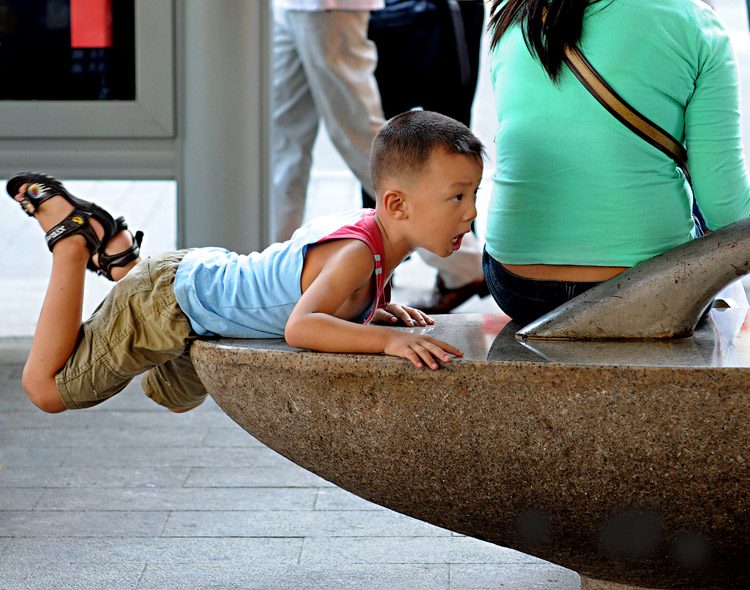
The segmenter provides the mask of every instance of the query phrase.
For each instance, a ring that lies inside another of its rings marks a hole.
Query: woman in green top
[[[496,137],[497,164],[488,216],[484,269],[492,293],[501,308],[517,321],[529,322],[576,295],[634,265],[694,238],[693,196],[681,172],[670,158],[633,133],[601,106],[562,62],[564,45],[576,45],[601,75],[630,105],[686,144],[696,201],[711,230],[750,215],[750,193],[740,134],[739,92],[735,57],[726,29],[711,8],[697,0],[492,0],[491,73],[499,125]]]

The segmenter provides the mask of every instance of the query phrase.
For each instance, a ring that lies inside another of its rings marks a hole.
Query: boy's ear
[[[392,217],[395,219],[405,219],[408,215],[408,208],[404,196],[402,192],[394,189],[388,189],[383,197],[384,210]]]

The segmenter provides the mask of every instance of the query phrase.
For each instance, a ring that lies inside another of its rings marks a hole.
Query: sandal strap
[[[41,204],[55,195],[60,195],[77,207],[81,208],[81,204],[86,202],[76,198],[67,191],[60,181],[48,175],[37,172],[28,171],[15,174],[9,179],[6,185],[6,190],[11,197],[15,197],[23,183],[28,185],[20,203],[22,208],[27,215],[33,217]]]
[[[115,221],[108,212],[96,204],[76,197],[69,192],[60,181],[51,176],[37,172],[26,171],[15,174],[8,180],[6,187],[7,191],[11,197],[15,196],[24,184],[28,185],[24,194],[21,199],[21,206],[28,215],[33,217],[42,203],[56,195],[60,195],[74,207],[79,210],[85,212],[100,223],[104,231],[104,241],[118,232]]]
[[[18,192],[22,184],[41,184],[59,194],[69,196],[68,192],[59,180],[49,175],[38,172],[24,171],[12,175],[6,185],[8,194],[13,198]]]
[[[71,214],[47,232],[45,238],[49,250],[52,251],[55,244],[62,239],[76,234],[81,235],[85,238],[87,247],[92,254],[97,251],[100,245],[100,241],[89,221],[90,214],[79,209],[75,209]]]
[[[40,184],[35,183],[29,185],[23,195],[22,195],[20,203],[23,210],[28,216],[33,217],[38,210],[41,204],[52,197],[56,194],[51,188]]]
[[[103,252],[105,244],[102,244],[98,259],[99,268],[97,269],[97,273],[112,281],[116,280],[111,276],[111,269],[117,267],[122,267],[137,259],[140,254],[140,248],[144,235],[142,231],[137,231],[134,237],[132,233],[133,241],[130,247],[122,252],[116,254],[108,255]],[[128,229],[123,218],[118,218],[118,223],[122,220],[123,225],[122,229]]]

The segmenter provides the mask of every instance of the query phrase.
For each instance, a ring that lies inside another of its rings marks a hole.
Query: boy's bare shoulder
[[[326,275],[345,273],[352,278],[359,276],[364,280],[368,278],[374,270],[374,256],[369,246],[361,240],[353,238],[344,238],[324,242],[310,246],[305,256],[302,279],[303,287],[324,271]]]
[[[342,238],[330,240],[317,244],[310,245],[305,258],[307,263],[313,259],[316,259],[324,263],[330,260],[334,260],[341,262],[350,259],[354,262],[358,262],[366,260],[374,263],[374,259],[372,251],[368,245],[363,241],[355,238]]]

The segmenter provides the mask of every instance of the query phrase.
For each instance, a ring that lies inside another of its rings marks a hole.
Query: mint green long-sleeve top
[[[491,68],[498,122],[496,141],[497,160],[488,215],[486,249],[495,260],[510,264],[562,264],[604,266],[631,266],[692,239],[694,227],[691,216],[692,194],[681,172],[669,157],[630,131],[595,100],[564,64],[558,83],[554,84],[525,44],[520,27],[513,26],[491,53]],[[699,0],[607,0],[587,7],[580,49],[602,76],[626,101],[686,145],[695,197],[709,227],[715,229],[750,215],[750,193],[740,134],[739,88],[735,56],[726,29],[713,11]]]

